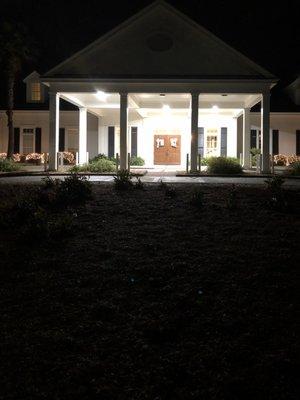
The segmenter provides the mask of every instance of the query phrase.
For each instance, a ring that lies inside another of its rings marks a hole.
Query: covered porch
[[[173,82],[169,80],[162,82],[114,82],[110,81],[76,82],[69,80],[62,82],[46,82],[50,87],[50,169],[57,170],[58,164],[59,122],[60,98],[69,102],[79,108],[79,118],[78,163],[82,165],[90,161],[87,146],[88,135],[87,126],[87,115],[91,112],[98,120],[98,138],[97,149],[94,148],[93,153],[103,153],[113,158],[118,154],[121,169],[127,169],[130,156],[141,156],[145,161],[145,166],[151,168],[157,166],[170,166],[171,171],[174,167],[180,170],[185,169],[187,156],[190,159],[190,172],[196,172],[198,157],[220,156],[239,157],[242,152],[242,164],[245,169],[250,168],[250,139],[251,135],[250,112],[252,106],[261,103],[261,133],[262,173],[270,173],[270,89],[274,83],[269,80],[257,82],[227,82]],[[240,152],[238,144],[237,120],[240,116],[243,121],[242,147]]]

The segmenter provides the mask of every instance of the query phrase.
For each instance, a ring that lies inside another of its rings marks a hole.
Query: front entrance
[[[175,134],[173,135],[160,133],[156,132],[158,133],[154,135],[154,165],[181,165],[181,135]]]

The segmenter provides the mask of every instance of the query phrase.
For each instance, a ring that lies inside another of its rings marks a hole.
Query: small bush
[[[257,166],[257,163],[261,153],[260,149],[256,148],[251,148],[250,152],[252,156],[252,166]]]
[[[128,170],[121,170],[117,172],[117,173],[114,177],[114,186],[116,190],[127,190],[133,188],[132,175]]]
[[[104,159],[100,159],[97,161],[93,162],[89,164],[89,170],[92,172],[112,172],[116,170],[116,166],[115,165],[111,160]]]
[[[169,198],[173,198],[177,197],[177,192],[174,186],[167,185],[166,188],[165,192],[165,196]]]
[[[200,209],[204,208],[203,207],[204,201],[203,203],[204,197],[204,195],[201,189],[200,188],[196,188],[192,193],[191,200],[191,204],[197,208]]]
[[[293,163],[292,163],[289,168],[288,173],[294,176],[300,176],[300,161],[298,161]]]
[[[265,181],[267,187],[270,194],[270,198],[268,202],[268,204],[270,207],[279,211],[284,211],[287,207],[287,203],[285,199],[285,195],[283,187],[282,187],[284,183],[284,178],[280,176],[276,175]]]
[[[208,159],[208,172],[214,174],[229,174],[227,175],[236,174],[240,174],[243,172],[241,166],[235,158],[219,157],[212,157]]]
[[[83,176],[79,176],[78,174],[73,174],[70,176],[65,178],[61,183],[57,185],[56,194],[58,203],[63,204],[69,205],[73,205],[84,204],[86,201],[91,199],[92,195],[92,187],[91,183],[87,179],[87,178]]]
[[[232,210],[237,209],[238,205],[237,200],[237,190],[235,185],[233,184],[230,189],[228,195],[226,203],[228,209]]]
[[[131,157],[130,161],[130,165],[135,166],[144,166],[145,164],[145,163],[144,159],[138,156],[135,156]]]
[[[114,172],[116,168],[114,162],[105,158],[100,158],[96,161],[93,161],[88,164],[85,164],[80,166],[76,166],[72,167],[70,171],[75,173],[82,172],[96,172],[100,173],[107,172]]]
[[[134,185],[134,188],[140,190],[144,190],[144,184],[139,177],[138,179],[137,177],[137,181]]]
[[[116,158],[114,157],[109,157],[106,155],[102,153],[99,154],[90,160],[90,163],[96,162],[100,160],[107,160],[113,162],[115,165],[116,163]]]
[[[9,159],[1,158],[0,159],[0,171],[3,172],[9,172],[18,171],[20,168],[20,166],[13,161]]]

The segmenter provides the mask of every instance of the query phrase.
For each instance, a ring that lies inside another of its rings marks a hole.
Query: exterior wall
[[[49,152],[49,111],[14,111],[14,126],[19,127],[21,132],[25,128],[36,128],[38,127],[42,129],[42,144],[41,148],[42,152]],[[98,119],[95,115],[88,114],[88,150],[91,158],[98,154]],[[60,127],[65,129],[65,142],[67,147],[67,137],[69,129],[74,129],[78,131],[79,125],[79,115],[78,111],[60,111]],[[7,119],[4,111],[0,111],[0,153],[7,151],[8,136]],[[20,140],[21,144],[22,140]]]
[[[154,135],[158,132],[166,134],[171,134],[176,131],[176,134],[181,134],[181,168],[184,168],[186,163],[186,155],[190,154],[191,138],[191,125],[190,118],[181,116],[163,117],[160,116],[143,118],[135,116],[129,117],[128,151],[130,152],[131,147],[130,138],[130,127],[138,127],[138,137],[137,150],[138,156],[142,157],[145,161],[145,165],[151,167],[154,162]],[[204,127],[205,133],[208,128],[213,128],[217,129],[219,138],[218,143],[218,155],[220,155],[220,133],[222,127],[227,127],[227,156],[236,157],[237,133],[236,119],[229,116],[212,114],[212,115],[199,114],[199,127]],[[108,126],[116,126],[115,135],[115,153],[119,153],[119,120],[116,111],[114,116],[111,114],[105,117],[101,118],[99,129],[99,153],[108,154]],[[207,150],[205,144],[204,152]]]
[[[279,154],[291,155],[296,153],[296,130],[300,130],[300,113],[270,113],[270,130],[277,129],[279,130]],[[251,113],[251,128],[260,130],[260,113]],[[270,142],[272,136],[270,133]]]

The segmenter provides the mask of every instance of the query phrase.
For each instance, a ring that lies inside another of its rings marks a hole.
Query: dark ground
[[[197,399],[260,400],[297,399],[297,333],[296,308],[300,228],[299,208],[300,192],[288,192],[290,212],[280,213],[265,207],[266,192],[261,188],[239,188],[237,210],[227,210],[226,203],[229,187],[205,187],[204,209],[199,211],[189,203],[192,186],[177,186],[177,198],[166,198],[163,191],[148,186],[145,191],[115,193],[112,187],[94,186],[95,199],[79,212],[73,235],[57,242],[33,242],[30,247],[16,240],[16,232],[0,231],[1,293],[1,338],[0,399],[19,399],[84,400],[91,399],[141,399],[158,400]]]

